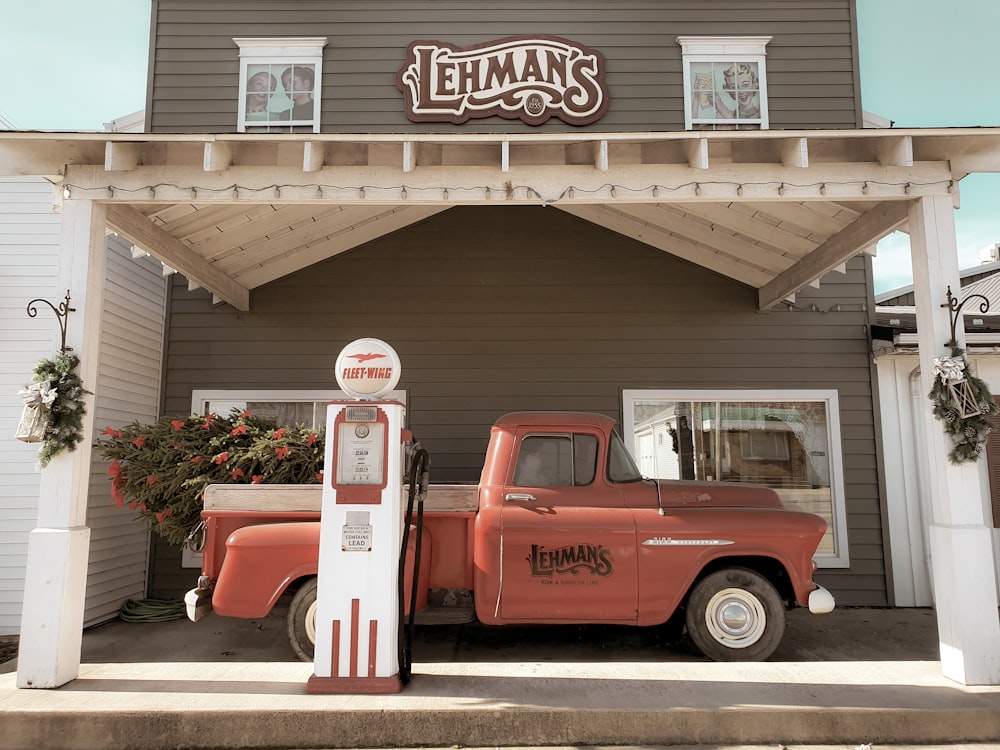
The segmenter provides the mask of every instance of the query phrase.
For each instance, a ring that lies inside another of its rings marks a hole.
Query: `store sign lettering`
[[[448,122],[459,124],[471,119],[496,115],[510,119],[519,119],[531,125],[541,125],[553,116],[572,125],[588,125],[602,117],[608,106],[609,97],[604,81],[604,60],[599,52],[558,37],[515,37],[470,47],[458,47],[438,41],[416,41],[409,44],[407,62],[397,75],[397,88],[405,95],[407,116],[414,122]]]

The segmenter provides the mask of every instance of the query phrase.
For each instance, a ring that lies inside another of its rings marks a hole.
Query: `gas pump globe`
[[[380,400],[397,385],[401,371],[398,355],[386,342],[367,337],[352,342],[341,351],[336,363],[336,378],[342,390],[354,400],[332,402],[327,406],[325,464],[318,567],[314,672],[306,687],[309,693],[395,693],[402,689],[398,650],[399,607],[397,594],[398,564],[403,535],[402,488],[404,406],[396,401]]]

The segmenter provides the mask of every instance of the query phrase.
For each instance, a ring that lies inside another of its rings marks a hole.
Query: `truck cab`
[[[477,617],[484,623],[596,623],[644,625],[663,623],[683,607],[689,632],[704,653],[718,659],[765,659],[781,639],[784,604],[810,606],[816,613],[832,608],[832,596],[812,581],[812,556],[827,526],[821,517],[785,509],[773,489],[726,483],[644,479],[638,471],[608,416],[569,412],[524,412],[505,415],[494,424],[480,487],[480,506],[476,528],[475,600]]]

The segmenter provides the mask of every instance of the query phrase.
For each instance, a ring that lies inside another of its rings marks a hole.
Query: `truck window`
[[[573,438],[574,442],[574,485],[579,486],[584,486],[592,483],[596,475],[598,442],[596,436],[588,434],[575,434]]]
[[[526,435],[521,441],[513,481],[516,486],[531,487],[562,486],[580,486],[592,484],[596,475],[597,452],[598,442],[596,436],[587,434],[568,434],[552,435]]]
[[[620,436],[616,433],[612,433],[609,446],[608,469],[608,477],[611,482],[622,483],[641,481],[642,476],[626,449]]]

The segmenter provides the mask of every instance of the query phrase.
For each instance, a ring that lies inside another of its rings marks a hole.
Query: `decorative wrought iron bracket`
[[[77,310],[69,306],[70,300],[70,294],[68,289],[64,301],[57,306],[46,300],[41,298],[30,301],[27,305],[27,312],[28,316],[33,318],[37,316],[37,312],[36,303],[43,303],[49,306],[55,314],[59,322],[61,333],[61,347],[60,352],[65,353],[73,348],[66,345],[67,325],[68,314]]]
[[[950,313],[951,335],[950,341],[946,342],[946,346],[953,347],[957,346],[956,331],[956,325],[964,305],[970,300],[979,297],[982,301],[979,306],[980,312],[984,314],[988,313],[990,308],[990,302],[985,296],[978,294],[971,294],[960,302],[953,295],[949,285],[947,288],[947,302],[942,304],[941,307],[949,309]]]

